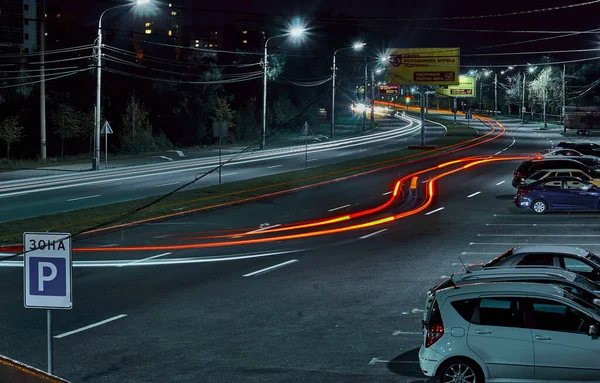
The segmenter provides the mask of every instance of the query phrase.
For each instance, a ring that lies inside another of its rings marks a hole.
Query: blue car
[[[517,207],[531,209],[534,213],[542,214],[548,211],[557,210],[577,211],[586,210],[600,210],[600,188],[589,182],[575,177],[551,177],[533,183],[528,185],[524,185],[519,187],[515,196],[515,203]]]

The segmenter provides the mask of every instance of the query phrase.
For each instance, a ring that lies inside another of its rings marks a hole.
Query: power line
[[[103,67],[102,70],[107,72],[121,75],[154,81],[166,82],[171,83],[178,83],[196,85],[224,84],[231,83],[250,81],[258,79],[262,77],[262,72],[256,72],[256,74],[252,74],[245,77],[218,80],[216,81],[186,81],[180,80],[162,79],[140,75],[130,73],[109,68]]]
[[[482,49],[486,49],[500,47],[517,45],[549,40],[562,38],[575,36],[586,33],[600,33],[600,29],[594,29],[586,31],[569,33],[560,35],[528,40],[514,42],[487,46],[475,48],[476,50]]]
[[[44,54],[50,55],[53,54],[58,54],[69,53],[84,50],[90,49],[94,46],[90,44],[91,45],[80,46],[69,48],[65,48],[61,49],[44,51]],[[23,54],[0,54],[0,58],[16,58],[27,57],[38,56],[42,54],[41,52],[33,52],[35,53]]]
[[[89,68],[82,69],[74,71],[73,71],[69,73],[54,77],[48,77],[51,75],[47,75],[44,81],[50,81],[66,77],[75,75],[91,69],[91,67]],[[43,82],[40,80],[36,81],[35,81],[23,83],[4,86],[0,86],[0,89],[5,89],[9,88],[25,86],[37,84]]]

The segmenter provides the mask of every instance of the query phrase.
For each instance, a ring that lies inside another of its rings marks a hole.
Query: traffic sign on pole
[[[72,259],[70,234],[60,233],[24,233],[24,304],[26,308],[61,309],[72,309]]]

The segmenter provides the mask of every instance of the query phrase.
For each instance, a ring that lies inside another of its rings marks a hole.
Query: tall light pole
[[[364,132],[366,128],[366,121],[367,93],[368,73],[368,60],[365,56],[365,63],[364,78],[363,105],[364,105],[362,125],[362,132]]]
[[[367,44],[362,42],[355,42],[352,46],[348,47],[344,47],[336,50],[333,55],[332,76],[332,100],[331,113],[330,134],[330,138],[334,138],[335,132],[335,101],[336,79],[336,73],[337,69],[336,64],[336,54],[340,51],[347,49],[352,49],[356,51],[360,50]]]
[[[262,131],[260,145],[260,149],[264,149],[266,145],[266,131],[267,109],[267,91],[268,69],[268,44],[270,40],[277,38],[286,37],[290,37],[299,38],[303,36],[306,30],[302,27],[294,27],[287,32],[282,34],[276,35],[269,38],[265,41],[264,49],[263,66],[263,99],[262,122]]]
[[[526,77],[527,73],[532,74],[535,72],[535,67],[531,66],[529,66],[526,72],[523,72],[523,86],[522,105],[522,122],[524,125],[525,121],[525,102],[526,82]]]
[[[498,83],[497,78],[497,73],[495,73],[494,82],[494,118],[497,118],[497,87]]]
[[[97,55],[97,78],[96,101],[96,108],[94,130],[94,152],[92,166],[92,170],[98,170],[100,167],[100,134],[101,126],[100,128],[101,120],[101,79],[102,57],[101,48],[102,50],[102,18],[109,11],[125,7],[130,7],[133,5],[145,5],[150,3],[150,0],[138,0],[134,3],[123,4],[106,9],[100,16],[98,24],[96,53]]]

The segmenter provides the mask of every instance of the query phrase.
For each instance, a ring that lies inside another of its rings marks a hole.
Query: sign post
[[[24,308],[47,309],[47,323],[48,373],[53,374],[52,309],[72,309],[72,262],[71,239],[70,234],[64,233],[44,233],[24,233]]]
[[[105,121],[105,123],[102,129],[101,133],[104,134],[105,142],[105,169],[107,169],[108,168],[107,151],[108,146],[107,141],[108,134],[113,134],[113,131],[108,121]]]
[[[222,182],[222,137],[228,137],[228,123],[224,122],[214,121],[213,124],[213,137],[219,137],[219,168],[218,172],[219,178],[219,186]]]

